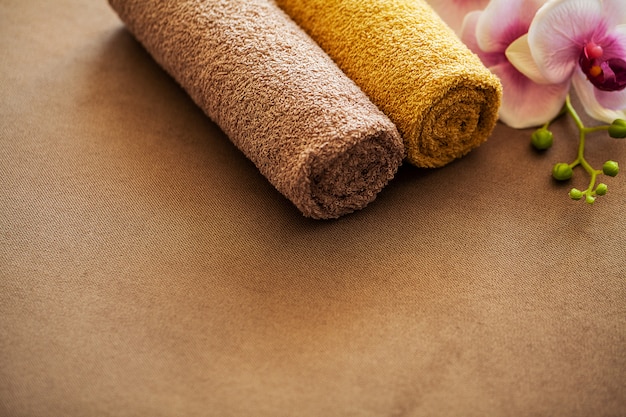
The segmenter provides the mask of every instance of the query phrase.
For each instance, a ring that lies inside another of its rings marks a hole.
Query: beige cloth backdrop
[[[130,36],[104,0],[2,0],[0,7],[0,416],[623,416],[626,409],[626,173],[605,180],[611,190],[592,207],[568,200],[566,192],[573,185],[582,186],[587,180],[578,170],[573,184],[555,185],[548,174],[552,163],[573,158],[577,133],[569,120],[555,124],[556,144],[548,154],[537,154],[528,146],[529,131],[516,131],[499,124],[491,138],[468,156],[441,169],[422,170],[405,165],[370,207],[336,221],[309,221],[284,199]],[[588,140],[589,157],[596,165],[611,157],[626,166],[626,144],[597,133]]]

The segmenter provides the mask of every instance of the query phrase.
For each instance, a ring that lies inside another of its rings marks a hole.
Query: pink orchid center
[[[601,58],[604,52],[602,46],[598,45],[593,42],[589,42],[585,45],[584,50],[584,54],[585,52],[586,56],[592,59],[594,59]]]
[[[626,61],[619,58],[605,56],[603,47],[593,42],[587,42],[584,47],[580,55],[579,62],[581,68],[591,83],[600,90],[605,91],[617,91],[626,88]]]

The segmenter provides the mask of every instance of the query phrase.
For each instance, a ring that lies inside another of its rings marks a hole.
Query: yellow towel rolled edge
[[[497,122],[502,93],[501,83],[461,41],[424,0],[276,0],[277,4],[288,13],[331,57],[338,65],[396,125],[403,138],[407,162],[422,167],[440,167],[466,154],[488,138]]]

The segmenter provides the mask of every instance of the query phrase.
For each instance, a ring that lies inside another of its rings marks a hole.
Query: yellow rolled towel
[[[500,82],[460,40],[424,0],[276,0],[277,4],[287,12],[331,57],[338,65],[396,125],[404,140],[407,161],[421,167],[440,167],[465,154],[485,141],[491,133],[497,121],[502,91]]]

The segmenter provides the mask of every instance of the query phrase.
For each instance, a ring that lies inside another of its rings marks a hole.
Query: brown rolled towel
[[[204,112],[217,123],[231,140],[258,168],[262,174],[306,216],[317,218],[335,218],[366,206],[396,173],[403,156],[403,144],[395,126],[333,62],[314,41],[270,0],[109,0],[110,4],[130,30],[159,64],[181,85]]]
[[[487,70],[478,58],[467,48],[424,0],[275,0],[335,61],[339,66],[397,126],[405,142],[408,161],[421,167],[440,167],[465,154],[485,141],[491,133],[498,118],[501,95],[501,86],[498,79]]]

